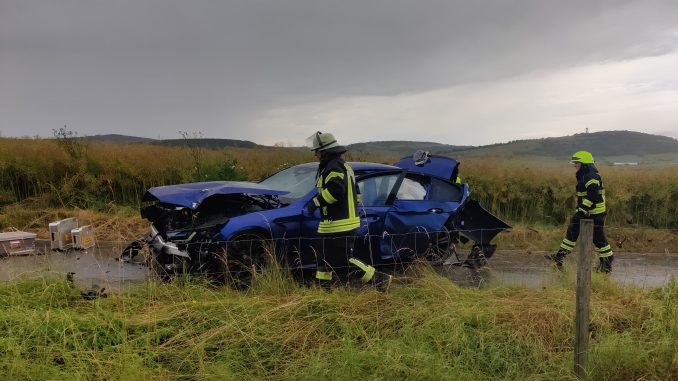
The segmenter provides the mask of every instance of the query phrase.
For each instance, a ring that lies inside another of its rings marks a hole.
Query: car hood
[[[219,181],[205,182],[172,185],[155,187],[148,189],[142,200],[145,201],[155,201],[187,207],[192,209],[196,209],[202,201],[209,197],[214,195],[237,194],[260,195],[283,195],[289,193],[288,191],[268,188],[257,183],[247,182]]]

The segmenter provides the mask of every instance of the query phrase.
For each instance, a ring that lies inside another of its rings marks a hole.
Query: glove
[[[311,200],[306,204],[305,209],[308,214],[312,215],[318,207],[313,201],[314,200]]]
[[[589,216],[589,212],[584,209],[580,207],[581,208],[577,208],[575,215],[576,218],[584,218]]]

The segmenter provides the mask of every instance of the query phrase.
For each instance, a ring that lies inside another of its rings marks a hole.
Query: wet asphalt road
[[[475,272],[459,267],[447,267],[442,269],[442,273],[460,285],[479,286],[486,284],[493,285],[522,286],[531,288],[544,287],[558,280],[559,274],[551,263],[543,257],[546,252],[537,252],[527,253],[520,251],[498,251],[489,261],[488,265]],[[660,287],[668,283],[672,277],[678,279],[678,254],[656,253],[623,253],[616,253],[611,276],[612,280],[621,285],[631,285],[644,288]],[[576,255],[570,255],[565,262],[566,271],[576,275]]]
[[[75,272],[74,279],[76,286],[85,289],[95,283],[113,292],[130,291],[144,283],[148,276],[148,268],[143,264],[144,260],[140,255],[131,263],[118,262],[117,258],[127,244],[121,243],[111,243],[101,242],[96,247],[83,251],[54,252],[46,248],[38,249],[36,255],[0,257],[0,281],[10,281],[19,277],[33,277],[47,275],[64,276],[69,272]],[[558,274],[540,252],[527,253],[519,251],[498,251],[490,260],[488,265],[477,271],[455,266],[445,266],[437,270],[460,285],[475,287],[490,285],[519,286],[532,288],[545,287],[559,278]],[[678,254],[666,253],[650,254],[628,253],[615,253],[614,269],[611,277],[616,282],[623,285],[632,285],[645,288],[659,287],[668,283],[672,277],[678,278]],[[566,262],[570,272],[575,272],[575,259],[573,255]]]

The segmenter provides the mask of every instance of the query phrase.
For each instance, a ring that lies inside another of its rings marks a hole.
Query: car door
[[[403,170],[397,170],[362,176],[357,179],[362,201],[359,206],[359,214],[361,218],[361,225],[355,245],[355,256],[364,261],[373,264],[378,264],[391,256],[389,250],[384,250],[389,246],[383,244],[386,237],[384,226],[384,220],[392,202],[391,197],[395,188],[404,174]]]
[[[389,208],[387,203],[395,185],[403,173],[402,169],[394,171],[375,173],[356,178],[357,185],[360,190],[362,202],[358,206],[362,226],[357,230],[354,248],[354,256],[366,262],[374,264],[380,262],[382,255],[380,238],[384,230],[383,225],[385,215]],[[315,255],[311,246],[312,241],[318,238],[317,230],[320,220],[320,211],[318,210],[311,214],[306,211],[302,210],[301,215],[301,237],[299,241],[301,262],[307,264],[315,261]],[[314,191],[308,197],[308,201],[318,193]]]
[[[393,260],[408,260],[415,255],[424,253],[436,242],[441,239],[441,235],[448,236],[445,225],[456,212],[462,202],[464,193],[464,186],[421,174],[407,173],[398,184],[392,195],[392,200],[384,219],[384,230],[390,236],[389,249]]]

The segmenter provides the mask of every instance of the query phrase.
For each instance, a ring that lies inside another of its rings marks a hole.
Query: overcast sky
[[[342,143],[381,140],[431,141],[459,145],[480,145],[519,139],[569,135],[583,131],[632,130],[678,137],[678,0],[583,1],[323,0],[190,0],[0,0],[0,135],[5,136],[52,136],[52,130],[66,125],[81,136],[110,133],[158,138],[180,138],[179,130],[208,137],[244,139],[263,144],[283,143],[299,145],[315,130],[333,132]]]

